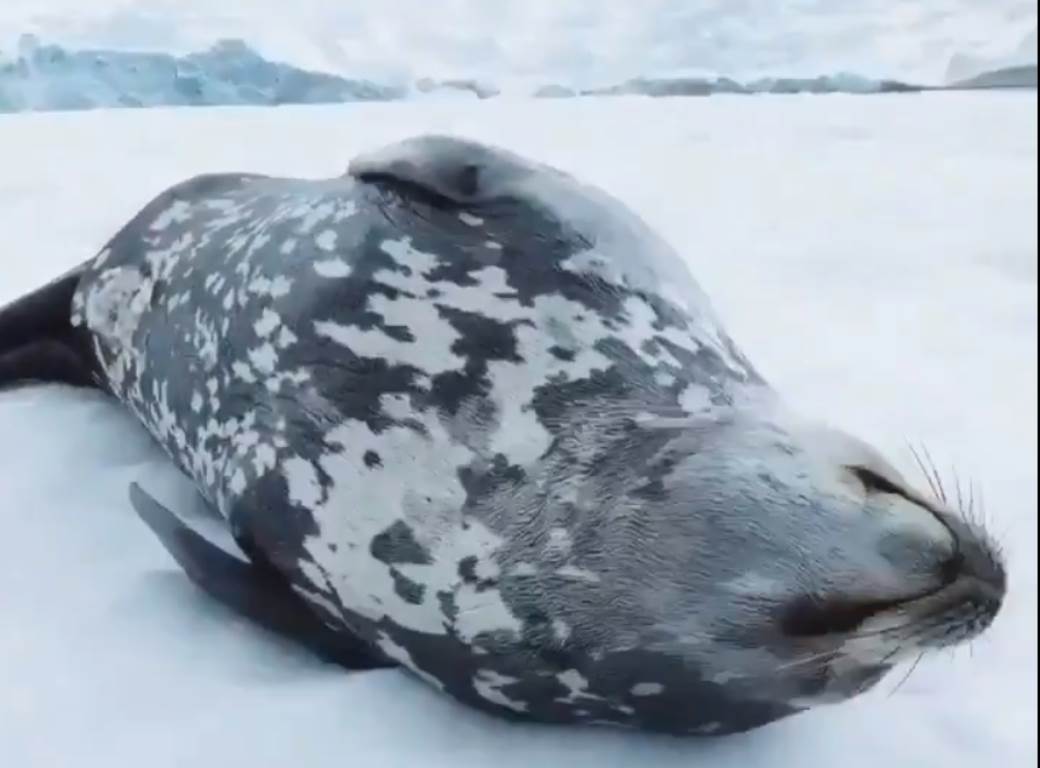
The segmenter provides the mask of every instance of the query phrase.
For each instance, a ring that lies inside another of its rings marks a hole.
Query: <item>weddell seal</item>
[[[47,380],[101,387],[130,409],[219,514],[240,552],[217,545],[135,486],[130,494],[136,509],[200,588],[253,620],[351,669],[400,665],[456,700],[500,715],[546,722],[613,724],[678,734],[722,734],[747,730],[820,704],[841,701],[872,687],[895,663],[972,638],[988,627],[1001,607],[1007,581],[999,553],[983,531],[942,501],[916,492],[876,451],[853,437],[794,415],[730,339],[680,257],[626,206],[574,177],[502,150],[455,138],[425,135],[361,155],[338,178],[307,180],[235,174],[194,177],[155,198],[84,265],[0,311],[0,382]]]

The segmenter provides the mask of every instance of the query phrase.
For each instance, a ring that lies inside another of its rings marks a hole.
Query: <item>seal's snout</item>
[[[938,513],[950,529],[957,543],[957,551],[944,565],[944,580],[948,586],[962,585],[974,600],[988,613],[996,614],[1002,605],[1008,588],[1008,582],[1006,566],[998,549],[985,533],[956,516],[945,513]]]

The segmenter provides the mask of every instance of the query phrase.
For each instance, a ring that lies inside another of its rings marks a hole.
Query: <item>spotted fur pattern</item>
[[[770,389],[728,338],[678,257],[622,205],[562,174],[467,142],[398,145],[363,159],[342,177],[318,182],[233,174],[195,178],[162,194],[112,239],[87,269],[73,301],[73,324],[90,334],[106,386],[127,405],[226,519],[245,552],[277,567],[329,625],[356,634],[445,693],[498,714],[556,722],[610,723],[678,733],[718,734],[748,729],[799,710],[807,685],[770,682],[777,660],[705,603],[687,616],[666,586],[709,577],[698,571],[696,541],[685,553],[666,533],[687,510],[670,501],[675,473],[692,450],[670,423],[707,416],[715,423],[741,402],[770,397]],[[711,575],[731,601],[751,582],[759,589],[791,579],[722,564]],[[759,673],[734,681],[725,670],[750,664]],[[851,685],[862,685],[881,668],[873,663]]]

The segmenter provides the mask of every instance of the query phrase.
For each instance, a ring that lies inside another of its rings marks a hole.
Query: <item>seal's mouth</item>
[[[1002,606],[1007,587],[1006,571],[997,550],[984,533],[957,516],[923,503],[950,532],[954,542],[953,554],[939,566],[937,586],[924,592],[896,599],[865,599],[848,596],[803,596],[787,604],[780,615],[780,628],[787,636],[800,639],[822,638],[828,636],[853,636],[869,627],[900,640],[913,640],[919,647],[944,647],[971,639],[989,627]]]
[[[780,626],[785,635],[795,638],[815,638],[833,635],[844,635],[855,631],[871,618],[905,605],[907,601],[898,600],[880,601],[857,600],[838,597],[819,597],[805,595],[786,605],[780,620]]]

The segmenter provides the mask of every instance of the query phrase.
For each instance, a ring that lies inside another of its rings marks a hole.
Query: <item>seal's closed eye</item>
[[[493,199],[516,196],[535,169],[531,163],[511,153],[459,138],[433,135],[409,139],[357,156],[348,166],[348,174],[365,182],[387,182],[405,187],[425,197],[437,198],[444,204],[462,205],[487,202]]]
[[[883,493],[896,495],[906,497],[906,491],[890,480],[870,469],[860,466],[853,466],[848,468],[856,478],[861,481],[868,493]]]

